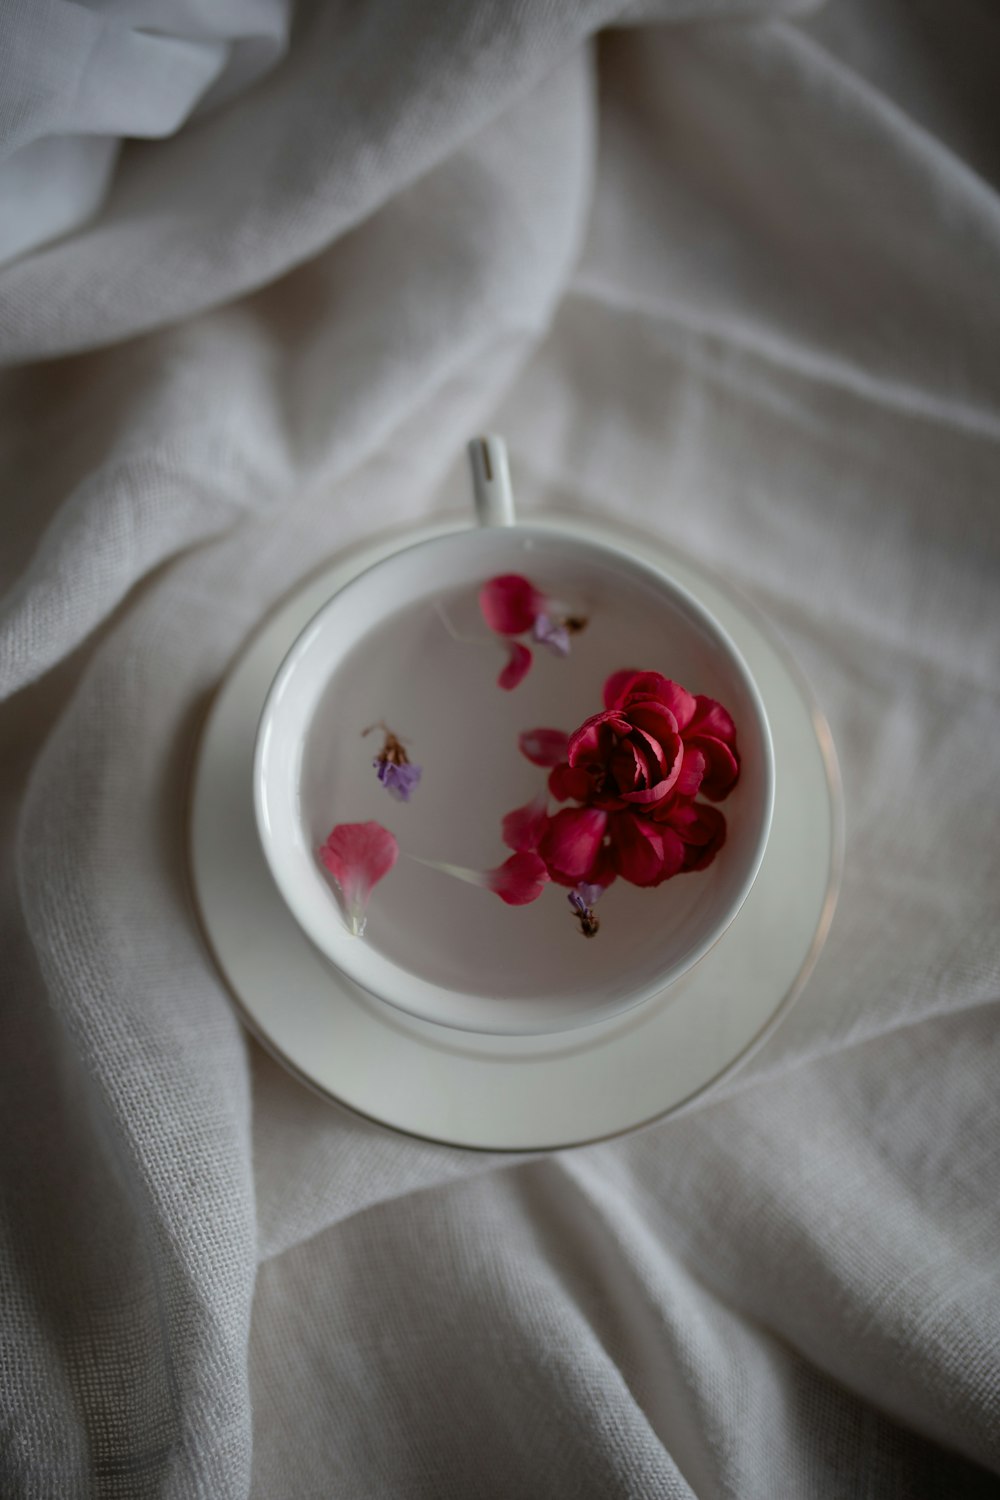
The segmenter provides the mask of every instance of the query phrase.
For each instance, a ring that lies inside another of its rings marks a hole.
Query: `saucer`
[[[659,541],[582,517],[545,517],[545,525],[653,560],[709,609],[737,643],[764,699],[773,737],[777,786],[771,834],[756,882],[732,925],[692,971],[632,1011],[567,1032],[516,1037],[459,1031],[416,1018],[373,997],[331,966],[304,936],[277,892],[258,842],[253,813],[252,774],[254,739],[264,699],[291,644],[321,605],[358,573],[406,545],[457,529],[447,521],[374,542],[307,579],[257,630],[225,679],[209,711],[197,753],[191,788],[190,864],[193,892],[204,936],[245,1024],[286,1068],[327,1098],[396,1130],[451,1145],[488,1150],[551,1150],[615,1136],[674,1112],[739,1065],[764,1039],[799,992],[826,938],[836,901],[842,852],[842,801],[830,732],[811,695],[755,610],[718,579]]]

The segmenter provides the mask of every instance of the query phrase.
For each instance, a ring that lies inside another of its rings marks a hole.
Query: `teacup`
[[[370,567],[335,594],[304,629],[281,665],[262,711],[255,750],[253,799],[263,851],[279,891],[303,931],[334,966],[369,993],[423,1020],[462,1030],[502,1034],[548,1033],[597,1022],[647,1001],[680,979],[726,931],[753,885],[768,838],[774,793],[773,752],[764,704],[735,644],[703,606],[659,568],[623,550],[578,538],[559,528],[515,522],[503,442],[490,436],[470,444],[479,525],[413,544]],[[508,905],[474,874],[500,865],[512,853],[500,837],[503,814],[545,798],[548,771],[521,754],[519,736],[542,727],[570,732],[602,707],[602,685],[619,669],[656,672],[726,706],[736,726],[741,775],[724,804],[726,842],[706,869],[681,873],[648,890],[618,879],[604,891],[589,926],[567,886],[552,882],[531,905]],[[388,827],[398,841],[399,859],[372,894],[363,937],[352,932],[338,889],[317,853],[333,826],[369,821]],[[480,614],[479,592],[489,580],[506,575],[524,576],[553,608],[547,629],[521,639],[533,654],[530,671],[512,690],[498,685],[511,646]],[[406,803],[393,799],[383,760],[390,743],[422,771]],[[564,619],[574,632],[552,640],[553,623]]]

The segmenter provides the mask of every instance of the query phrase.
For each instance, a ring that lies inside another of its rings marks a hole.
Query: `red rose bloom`
[[[566,767],[557,767],[549,784],[554,796],[564,801],[567,796],[608,811],[628,809],[648,815],[669,797],[691,798],[700,792],[716,801],[726,796],[739,776],[735,750],[735,727],[727,711],[712,699],[695,696],[657,672],[622,671],[611,675],[604,687],[605,710],[590,717],[569,739]]]
[[[604,710],[590,717],[566,742],[563,761],[552,765],[562,745],[558,731],[538,729],[521,736],[521,749],[535,764],[552,764],[548,790],[558,801],[576,803],[548,818],[537,804],[517,814],[532,812],[529,843],[541,855],[552,879],[561,884],[607,886],[618,876],[637,886],[655,886],[681,872],[705,869],[725,842],[726,820],[719,810],[693,800],[699,794],[720,802],[734,787],[739,775],[735,725],[727,711],[713,699],[693,694],[658,673],[627,670],[614,673],[604,685]]]

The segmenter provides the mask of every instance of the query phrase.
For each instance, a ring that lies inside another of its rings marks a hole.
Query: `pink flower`
[[[724,708],[712,699],[694,696],[659,673],[627,671],[614,673],[604,685],[605,710],[590,717],[570,738],[565,771],[557,767],[549,784],[554,796],[568,795],[607,810],[649,811],[672,795],[691,798],[701,791],[714,800],[722,800],[734,786],[739,774],[733,721]]]
[[[565,885],[592,884],[606,887],[618,876],[636,886],[655,886],[679,873],[706,869],[726,840],[726,820],[719,810],[694,800],[699,792],[717,802],[727,796],[740,776],[735,727],[729,713],[714,700],[693,694],[658,673],[629,670],[613,673],[604,686],[604,711],[590,717],[567,741],[565,757],[552,764],[559,747],[558,731],[530,731],[521,737],[521,749],[539,764],[551,766],[547,790],[557,801],[581,805],[564,807],[548,820],[537,845],[553,880]]]
[[[585,619],[570,615],[558,616],[552,613],[552,605],[528,579],[518,574],[497,575],[482,586],[479,597],[480,608],[486,624],[500,636],[511,637],[531,633],[535,642],[544,645],[557,656],[569,655],[571,634],[583,629],[587,623]],[[511,643],[509,660],[498,677],[498,686],[508,690],[517,686],[532,665],[531,649],[522,643]]]
[[[723,800],[736,784],[739,774],[735,724],[727,710],[715,700],[703,695],[693,696],[658,673],[629,670],[612,674],[605,683],[604,700],[607,710],[621,709],[649,696],[660,699],[674,712],[683,743],[686,768],[676,788],[679,796],[693,796],[700,792],[714,801]]]
[[[377,822],[370,821],[365,823],[339,824],[334,827],[324,844],[317,850],[317,857],[339,886],[353,934],[361,936],[366,922],[366,910],[372,889],[395,865],[399,851],[396,837]]]

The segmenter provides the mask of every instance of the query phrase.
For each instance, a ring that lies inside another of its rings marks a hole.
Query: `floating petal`
[[[542,597],[529,580],[520,575],[506,574],[492,578],[481,589],[479,597],[480,608],[487,625],[499,634],[518,635],[531,630],[544,602]]]
[[[496,869],[485,873],[485,884],[508,905],[522,905],[531,903],[538,897],[550,877],[544,861],[536,853],[526,851],[515,853]]]
[[[535,765],[543,767],[553,767],[566,760],[568,751],[568,735],[560,730],[549,728],[539,728],[523,732],[519,737],[518,744],[522,754]]]
[[[317,852],[318,858],[340,888],[352,932],[359,937],[364,931],[367,905],[372,889],[395,865],[399,851],[396,837],[377,822],[370,821],[364,823],[336,825]]]
[[[537,854],[530,851],[520,851],[514,853],[497,868],[485,871],[463,867],[410,855],[416,862],[445,873],[455,878],[491,891],[500,896],[505,903],[512,905],[523,905],[534,901],[550,878],[544,862]]]
[[[530,803],[507,814],[502,820],[502,835],[504,843],[510,848],[519,852],[528,851],[536,849],[544,833],[547,823],[547,792],[543,789]]]
[[[498,676],[497,681],[498,686],[505,690],[512,690],[522,681],[531,666],[532,658],[531,650],[521,643],[513,642],[510,646],[510,653],[508,661]]]

